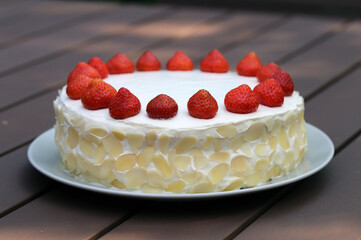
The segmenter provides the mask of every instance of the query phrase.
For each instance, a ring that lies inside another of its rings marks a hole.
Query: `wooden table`
[[[321,17],[308,15],[181,7],[162,5],[149,6],[106,3],[44,1],[37,0],[0,1],[0,224],[0,239],[240,239],[361,239],[361,136],[361,21],[356,19]],[[195,201],[154,201],[104,195],[72,188],[53,181],[40,174],[30,165],[26,153],[31,141],[54,124],[54,116],[52,104],[60,87],[65,84],[67,75],[77,62],[86,61],[96,55],[106,60],[118,52],[126,53],[134,62],[144,50],[152,50],[164,65],[169,57],[177,50],[185,51],[194,61],[198,69],[200,59],[214,48],[218,48],[228,60],[232,69],[250,51],[256,51],[264,63],[275,61],[292,75],[297,89],[306,99],[306,121],[320,128],[330,136],[336,147],[335,157],[325,169],[303,181],[284,187],[259,193],[226,198]]]

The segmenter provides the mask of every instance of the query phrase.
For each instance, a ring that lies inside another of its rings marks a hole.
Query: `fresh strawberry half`
[[[66,92],[69,98],[75,100],[76,100],[80,99],[82,94],[88,86],[94,79],[91,78],[85,75],[78,75],[70,81],[67,85]]]
[[[122,53],[118,53],[112,57],[107,63],[106,65],[110,74],[116,74],[133,73],[134,71],[134,66],[133,62],[124,54]]]
[[[191,97],[188,102],[187,105],[189,113],[192,117],[202,119],[209,119],[214,118],[218,110],[218,106],[217,102],[211,94],[206,90],[202,89],[203,90],[200,90]]]
[[[264,81],[271,77],[271,75],[272,75],[277,72],[281,70],[280,67],[276,64],[272,62],[271,62],[259,69],[257,73],[257,78],[259,82],[263,82]]]
[[[88,64],[84,62],[79,62],[76,66],[68,76],[67,82],[69,83],[69,81],[70,81],[78,75],[82,74],[94,79],[97,78],[101,78],[101,76],[99,72],[94,68]]]
[[[292,79],[289,73],[286,72],[281,70],[282,71],[277,72],[270,77],[274,79],[280,84],[284,92],[285,96],[291,96],[294,90],[294,84]]]
[[[101,76],[102,79],[106,78],[108,75],[108,71],[107,67],[103,61],[98,57],[94,56],[96,57],[94,57],[88,61],[88,64],[97,70]]]
[[[193,70],[193,61],[185,54],[181,51],[177,51],[172,58],[168,60],[167,65],[167,69],[173,71],[188,71]]]
[[[136,67],[138,71],[157,71],[161,69],[161,64],[159,60],[155,57],[151,51],[146,51],[141,55],[136,64]]]
[[[84,107],[90,110],[95,110],[108,107],[112,99],[116,94],[116,90],[110,85],[103,81],[99,79],[94,79],[88,86],[83,93],[81,97],[81,101]]]
[[[203,58],[200,64],[200,67],[201,71],[206,72],[223,73],[228,72],[229,68],[229,65],[227,61],[224,57],[217,49],[213,49],[207,56]]]
[[[147,108],[146,109],[147,113],[150,118],[159,119],[168,119],[173,117],[177,114],[178,108],[178,106],[174,99],[165,94],[160,94],[154,98],[147,104]]]
[[[225,106],[226,108],[229,112],[238,113],[244,114],[254,112],[258,109],[259,105],[259,100],[257,96],[248,85],[244,84],[243,84],[238,87],[229,91],[226,95],[224,101]]]
[[[284,101],[284,93],[282,88],[278,83],[277,81],[271,78],[265,81],[258,84],[253,90],[257,95],[261,104],[266,106],[273,107],[277,107],[282,105]]]
[[[238,64],[236,68],[237,71],[239,75],[246,76],[256,76],[259,69],[262,68],[263,64],[262,63],[256,54],[257,53],[251,52],[247,54],[247,56],[242,59]]]
[[[112,100],[109,106],[109,112],[111,116],[115,119],[123,119],[131,117],[136,115],[140,112],[141,106],[141,104],[138,98],[134,95],[127,89],[123,87],[124,88],[120,88],[116,95]]]

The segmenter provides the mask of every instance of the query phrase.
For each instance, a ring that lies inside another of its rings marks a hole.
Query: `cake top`
[[[253,90],[259,83],[256,77],[246,77],[238,75],[236,72],[220,73],[209,73],[198,70],[186,71],[175,71],[161,70],[159,71],[137,72],[129,74],[122,74],[110,75],[103,80],[112,86],[118,91],[121,87],[125,87],[136,96],[138,97],[141,103],[141,111],[135,116],[121,120],[113,119],[110,115],[108,109],[91,110],[85,109],[80,100],[73,100],[68,97],[64,88],[60,96],[60,101],[62,101],[66,107],[84,116],[106,124],[112,124],[116,125],[122,123],[133,125],[140,125],[158,128],[179,129],[200,129],[227,123],[232,123],[285,113],[290,110],[295,110],[303,104],[303,100],[299,93],[295,92],[290,96],[285,97],[282,106],[276,107],[268,107],[260,104],[256,112],[245,114],[238,114],[227,111],[224,105],[224,99],[228,91],[246,83]],[[199,119],[191,117],[188,112],[187,103],[190,97],[201,89],[205,89],[209,91],[218,103],[219,108],[215,117],[211,119]],[[147,116],[146,107],[149,101],[160,94],[166,94],[174,99],[177,103],[179,108],[176,116],[170,119],[152,119]]]

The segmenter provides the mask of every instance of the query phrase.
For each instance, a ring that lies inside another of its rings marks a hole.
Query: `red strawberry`
[[[229,112],[246,114],[247,113],[255,112],[258,108],[259,104],[259,100],[257,96],[251,89],[248,85],[244,84],[243,84],[238,87],[229,91],[226,95],[224,101],[226,108]]]
[[[196,118],[205,119],[209,119],[214,118],[218,110],[218,106],[217,102],[211,94],[206,90],[202,89],[203,90],[200,90],[192,96],[189,100],[187,105],[189,113],[192,117]]]
[[[136,64],[136,67],[138,71],[157,71],[161,69],[161,64],[159,60],[154,56],[152,52],[148,51],[147,51],[143,53],[138,60]]]
[[[88,64],[97,70],[100,74],[102,79],[106,78],[108,75],[108,70],[104,62],[98,57],[94,57],[88,61]]]
[[[291,96],[294,90],[294,84],[290,75],[286,72],[281,70],[282,71],[277,72],[270,77],[274,79],[280,84],[284,92],[285,96]]]
[[[131,61],[125,54],[119,53],[115,55],[107,62],[107,64],[106,65],[110,74],[114,74],[133,73],[134,71],[134,65]]]
[[[181,51],[177,51],[174,55],[167,63],[167,69],[173,71],[188,71],[193,70],[193,61],[186,55]]]
[[[281,70],[279,66],[276,64],[272,62],[271,62],[259,69],[257,73],[257,78],[259,82],[262,82],[266,80],[271,77],[271,75]]]
[[[178,106],[174,99],[164,94],[160,94],[151,100],[147,105],[146,112],[147,110],[148,115],[150,118],[161,119],[168,119],[173,117],[177,114],[178,108]]]
[[[224,57],[217,49],[213,49],[207,56],[203,58],[200,64],[200,67],[201,71],[206,72],[223,73],[228,72],[229,68],[229,65],[227,61]]]
[[[265,81],[258,84],[254,89],[254,91],[257,95],[261,104],[266,106],[273,107],[281,106],[283,104],[284,100],[284,93],[281,86],[279,85],[277,81],[271,78]]]
[[[111,116],[112,117],[116,119],[123,119],[131,117],[137,115],[140,111],[141,108],[141,104],[138,98],[134,95],[127,89],[123,87],[124,88],[120,88],[116,95],[112,100],[109,106],[109,112]]]
[[[80,99],[83,92],[94,79],[91,78],[85,75],[78,75],[70,81],[67,85],[66,92],[70,99],[76,100]]]
[[[263,67],[262,63],[256,54],[257,53],[251,52],[247,54],[247,56],[242,59],[238,64],[236,68],[239,75],[246,76],[256,76],[259,69]]]
[[[108,107],[112,99],[116,94],[116,90],[110,85],[103,81],[99,79],[94,79],[85,90],[82,95],[81,98],[82,103],[84,107],[90,110],[95,110]]]
[[[97,70],[88,64],[84,62],[79,62],[76,66],[68,76],[67,82],[69,83],[69,81],[70,81],[78,75],[82,74],[94,79],[95,78],[101,78],[101,76]]]

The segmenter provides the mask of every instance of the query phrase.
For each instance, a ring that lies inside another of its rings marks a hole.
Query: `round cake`
[[[295,90],[290,96],[285,96],[283,104],[277,107],[259,106],[255,112],[244,114],[234,113],[227,110],[224,103],[226,94],[231,90],[245,83],[253,90],[259,83],[256,77],[243,77],[234,72],[222,73],[211,73],[198,70],[186,71],[175,71],[162,70],[110,75],[102,80],[117,89],[125,88],[138,97],[142,108],[137,115],[123,119],[113,119],[108,108],[93,110],[85,109],[81,100],[70,99],[66,92],[66,86],[60,91],[54,105],[56,115],[55,140],[61,154],[65,169],[78,178],[113,188],[146,193],[199,193],[227,191],[257,186],[288,173],[302,160],[307,146],[304,116],[304,100]],[[187,104],[190,98],[200,89],[207,89],[217,102],[219,109],[212,119],[200,119],[190,116]],[[165,94],[172,97],[178,105],[178,112],[174,117],[167,119],[154,119],[147,116],[146,105],[159,94]]]

